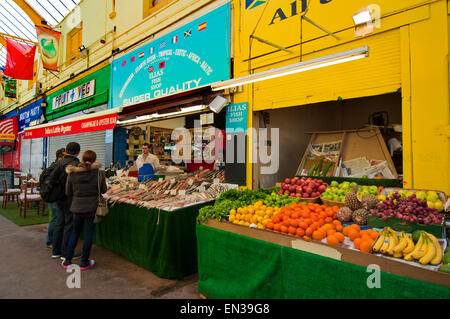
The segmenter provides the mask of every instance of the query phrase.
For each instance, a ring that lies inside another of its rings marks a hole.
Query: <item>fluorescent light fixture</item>
[[[179,111],[168,113],[161,114],[155,113],[149,115],[139,116],[138,116],[134,119],[127,120],[123,121],[117,121],[117,124],[123,124],[139,122],[147,120],[151,120],[155,119],[171,117],[171,116],[178,115],[193,113],[201,111],[206,109],[209,107],[206,105],[197,105],[195,106],[183,108]]]
[[[213,91],[216,91],[238,86],[275,78],[283,76],[320,68],[356,60],[367,57],[369,54],[369,47],[367,46],[362,47],[346,51],[325,56],[297,63],[268,70],[234,79],[213,83],[211,86]]]
[[[372,21],[372,18],[369,10],[364,10],[354,15],[353,18],[355,25],[359,25],[367,23]]]

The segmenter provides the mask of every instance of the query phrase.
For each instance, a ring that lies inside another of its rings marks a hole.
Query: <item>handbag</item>
[[[100,169],[98,172],[98,203],[96,212],[96,216],[95,220],[100,221],[102,217],[105,217],[108,213],[109,212],[107,204],[105,200],[101,194],[100,189],[101,176],[100,175]],[[99,217],[101,218],[96,218]]]

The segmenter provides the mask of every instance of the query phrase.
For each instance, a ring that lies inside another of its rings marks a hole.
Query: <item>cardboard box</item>
[[[249,237],[300,250],[305,251],[326,257],[366,267],[371,264],[375,264],[379,266],[381,271],[422,281],[445,286],[450,288],[450,275],[442,272],[427,269],[415,266],[390,259],[345,248],[333,246],[320,242],[314,241],[308,242],[302,239],[279,233],[259,229],[251,228],[227,222],[221,222],[211,219],[205,225],[209,227],[231,232]]]

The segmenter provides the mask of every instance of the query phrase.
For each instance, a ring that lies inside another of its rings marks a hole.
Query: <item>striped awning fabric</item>
[[[14,145],[17,135],[18,126],[17,125],[17,116],[13,116],[13,117],[0,121],[0,145]]]

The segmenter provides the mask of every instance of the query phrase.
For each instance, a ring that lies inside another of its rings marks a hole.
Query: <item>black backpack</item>
[[[54,195],[55,195],[53,191],[53,185],[51,179],[51,174],[56,167],[56,165],[52,165],[48,168],[44,169],[40,176],[39,180],[40,186],[40,195],[43,200],[48,203],[49,203],[53,202],[57,200]]]

